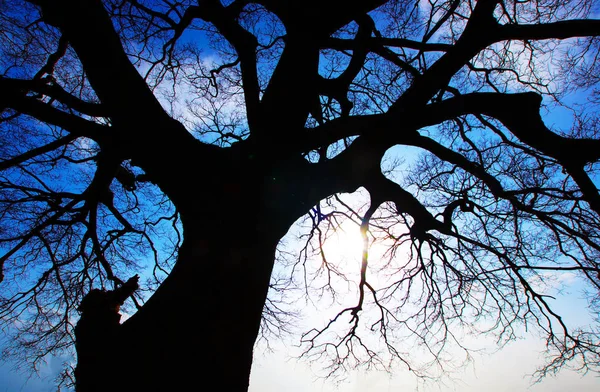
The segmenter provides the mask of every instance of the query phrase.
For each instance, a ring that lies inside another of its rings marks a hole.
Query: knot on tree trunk
[[[120,308],[128,297],[132,295],[139,287],[138,283],[139,277],[135,275],[115,290],[107,290],[93,289],[83,298],[78,309],[82,314],[75,328],[76,346],[78,361],[75,371],[77,392],[98,391],[109,390],[115,386],[104,385],[104,380],[114,379],[114,374],[118,371],[117,367],[119,352],[118,336],[121,316],[119,312]]]

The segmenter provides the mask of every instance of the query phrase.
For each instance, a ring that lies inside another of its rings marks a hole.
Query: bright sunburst
[[[349,222],[341,225],[325,242],[323,249],[327,258],[332,262],[342,262],[346,261],[351,262],[355,261],[360,262],[363,248],[363,240],[359,226]]]

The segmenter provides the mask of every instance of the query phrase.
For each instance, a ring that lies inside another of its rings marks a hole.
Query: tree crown
[[[582,369],[595,369],[600,362],[598,328],[574,329],[553,310],[551,278],[574,273],[587,291],[590,308],[597,311],[600,286],[600,198],[595,180],[600,148],[597,132],[599,21],[595,18],[595,1],[431,0],[425,3],[404,0],[320,1],[8,0],[0,2],[0,144],[0,238],[1,320],[15,338],[8,350],[35,365],[48,354],[71,349],[78,304],[89,290],[121,287],[131,274],[145,271],[144,294],[131,298],[138,308],[163,281],[173,266],[184,234],[202,232],[204,223],[224,232],[236,220],[244,230],[266,226],[277,241],[298,218],[305,224],[300,246],[292,258],[281,246],[261,331],[280,333],[291,310],[284,305],[295,287],[305,296],[337,299],[345,285],[354,296],[351,306],[342,306],[329,323],[301,335],[307,358],[330,358],[330,375],[352,364],[383,366],[400,360],[420,374],[402,341],[408,334],[424,345],[432,363],[437,363],[449,341],[461,345],[452,328],[497,334],[501,343],[515,338],[518,325],[535,325],[545,334],[552,357],[539,375],[554,371],[574,359]],[[360,262],[348,268],[326,254],[325,240],[343,226],[352,221],[360,230],[364,244]],[[368,201],[351,204],[341,194],[363,189]],[[363,333],[380,336],[384,348],[375,349]],[[392,151],[400,151],[394,162],[384,160]],[[189,191],[192,183],[202,184],[202,191]],[[555,126],[548,120],[561,113]]]

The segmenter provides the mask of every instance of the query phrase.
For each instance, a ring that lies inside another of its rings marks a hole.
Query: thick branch
[[[189,9],[184,16],[191,18],[195,16],[199,17],[208,22],[211,22],[235,49],[238,54],[239,58],[247,116],[251,130],[258,126],[259,84],[258,80],[257,67],[256,49],[258,42],[255,36],[243,28],[235,19],[238,15],[239,10],[236,6],[229,7],[225,7],[218,1],[213,0],[203,2],[201,7],[193,7]]]
[[[320,147],[326,147],[335,142],[344,138],[377,132],[380,129],[385,129],[387,115],[379,114],[377,115],[369,115],[346,117],[342,117],[335,119],[315,128],[305,130],[302,134],[292,135],[287,139],[288,146],[296,151],[305,153]]]
[[[114,120],[132,123],[134,118],[137,123],[143,118],[167,115],[141,76],[129,60],[109,17],[101,1],[97,0],[61,0],[52,2],[43,2],[42,11],[45,22],[59,27],[77,54],[84,68],[90,83],[101,101],[105,105]]]
[[[0,88],[5,89],[21,93],[26,96],[28,92],[38,93],[58,101],[72,109],[81,113],[94,117],[105,117],[109,114],[106,109],[100,104],[88,102],[80,99],[64,90],[60,85],[53,81],[44,79],[38,80],[10,79],[10,78],[0,77]]]
[[[271,118],[271,122],[276,124],[283,120],[289,125],[285,132],[296,132],[304,126],[309,113],[313,111],[318,102],[318,82],[319,50],[331,34],[353,20],[363,20],[366,13],[384,3],[380,0],[366,1],[343,1],[339,0],[321,1],[312,0],[307,2],[276,2],[266,1],[260,2],[280,17],[287,28],[286,46],[265,92],[261,104],[261,115]],[[277,129],[265,133],[272,135]],[[355,58],[357,62],[361,59],[360,55]],[[355,71],[351,68],[350,73]]]
[[[255,2],[264,6],[279,17],[285,25],[288,32],[299,32],[304,31],[308,28],[322,37],[327,37],[357,18],[364,15],[380,6],[386,2],[386,0],[307,0],[300,2],[296,2],[273,0],[259,0]]]
[[[600,141],[586,138],[578,139],[568,138],[558,135],[547,128],[540,115],[541,96],[534,93],[510,94],[484,93],[475,93],[450,99],[439,104],[439,109],[447,105],[459,108],[465,113],[475,113],[488,115],[501,121],[519,140],[549,156],[555,158],[569,173],[579,186],[586,200],[596,212],[600,212],[600,196],[596,187],[584,170],[584,165],[600,160]]]
[[[383,156],[389,146],[387,142],[380,142],[376,139],[368,136],[363,136],[357,140],[343,152],[335,158],[322,164],[316,165],[322,176],[336,180],[323,181],[324,187],[331,186],[331,193],[354,190],[363,185],[369,192],[373,203],[378,205],[387,201],[395,203],[398,212],[402,214],[409,214],[415,221],[413,228],[414,235],[419,236],[432,229],[442,232],[448,232],[449,228],[448,222],[441,222],[435,219],[431,213],[409,192],[405,190],[396,183],[388,179],[382,174],[380,164]]]
[[[353,52],[352,57],[347,67],[338,77],[331,79],[319,78],[319,94],[326,95],[335,98],[339,102],[342,109],[342,115],[345,116],[349,115],[352,105],[347,96],[350,86],[355,77],[359,74],[363,67],[369,52],[366,45],[375,26],[373,20],[367,15],[358,20],[359,24],[359,29],[354,39]],[[322,117],[319,103],[317,116],[313,115],[322,123]]]
[[[391,106],[390,112],[406,110],[426,103],[433,98],[438,91],[446,87],[451,78],[472,58],[483,49],[497,40],[497,34],[498,24],[493,15],[498,0],[480,0],[475,7],[462,34],[453,47],[449,50],[426,71],[421,77],[416,79],[409,89]]]
[[[285,48],[264,93],[261,103],[261,118],[269,120],[261,124],[261,133],[266,137],[275,138],[276,133],[282,131],[277,127],[273,128],[272,124],[289,124],[285,132],[296,132],[304,127],[308,115],[314,106],[314,102],[319,99],[317,87],[318,77],[319,53],[318,46],[313,42],[311,37],[287,37]]]
[[[558,160],[565,165],[574,164],[579,166],[600,160],[600,141],[589,138],[578,139],[561,136],[549,130],[545,125],[540,114],[541,97],[535,93],[504,94],[498,93],[473,93],[459,96],[425,106],[423,110],[406,113],[393,112],[388,114],[342,118],[338,119],[306,132],[302,141],[297,141],[300,145],[304,144],[307,148],[315,148],[320,145],[327,145],[344,137],[360,135],[367,133],[390,139],[390,147],[395,142],[402,143],[406,137],[410,138],[413,130],[433,125],[467,114],[481,114],[496,118],[502,122],[524,143]],[[402,130],[398,130],[398,124],[402,124]]]
[[[21,92],[13,88],[10,83],[0,79],[0,107],[8,107],[26,115],[28,115],[46,123],[58,126],[74,135],[87,137],[99,143],[103,142],[110,136],[111,128],[84,119],[75,115],[64,112],[53,107],[52,106],[32,97],[27,97]]]
[[[575,20],[535,25],[499,25],[492,15],[498,0],[487,0],[478,2],[463,33],[452,49],[448,50],[446,54],[433,64],[422,77],[418,79],[393,106],[393,111],[407,105],[412,106],[419,103],[425,103],[434,96],[437,91],[445,87],[453,75],[481,50],[492,43],[507,40],[521,40],[562,39],[577,37],[600,35],[600,20]]]
[[[434,120],[440,122],[463,114],[483,114],[498,119],[505,125],[524,143],[548,155],[556,158],[563,164],[573,163],[579,165],[594,162],[600,159],[600,140],[586,138],[578,139],[563,137],[549,130],[545,125],[540,114],[540,106],[542,102],[542,97],[535,93],[506,94],[494,93],[474,93],[448,99],[438,104],[429,105]]]
[[[450,223],[437,221],[432,214],[409,192],[396,183],[385,177],[380,170],[374,170],[369,177],[365,180],[364,185],[371,195],[372,200],[377,200],[380,204],[386,201],[393,202],[399,214],[408,214],[414,219],[414,223],[411,229],[412,234],[417,238],[421,238],[426,231],[434,229],[446,234],[450,229],[449,224],[447,228],[445,223]]]
[[[533,40],[556,39],[566,39],[575,37],[600,36],[600,20],[566,20],[552,23],[527,25],[514,24],[504,25],[498,29],[498,38],[501,40]]]
[[[29,150],[22,154],[12,158],[4,160],[0,162],[0,171],[2,171],[15,166],[30,159],[34,158],[41,155],[55,150],[70,143],[77,138],[73,135],[68,135],[68,136],[55,140],[43,146]]]
[[[381,46],[413,49],[425,52],[436,51],[445,52],[452,48],[452,45],[443,43],[425,43],[404,38],[373,37],[369,37],[363,44],[369,51],[374,52],[376,48]],[[356,44],[354,39],[333,38],[333,37],[325,41],[323,47],[326,48],[338,50],[352,50],[355,48]]]
[[[61,36],[58,43],[56,51],[50,55],[45,65],[38,71],[34,77],[34,79],[41,79],[45,75],[52,75],[57,64],[60,59],[65,55],[68,48],[68,40],[63,36]]]

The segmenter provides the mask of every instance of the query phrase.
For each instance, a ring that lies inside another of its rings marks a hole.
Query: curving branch
[[[425,43],[405,38],[395,38],[380,36],[366,38],[361,44],[371,52],[375,52],[377,48],[382,46],[387,47],[414,49],[423,52],[446,52],[452,48],[452,45],[444,43]],[[331,37],[324,41],[323,48],[326,48],[338,50],[352,50],[356,47],[356,43],[355,39],[347,39]]]
[[[594,139],[584,138],[579,139],[563,137],[549,130],[545,125],[540,115],[541,96],[535,93],[509,94],[485,93],[473,93],[444,101],[437,106],[442,116],[446,108],[455,113],[457,108],[465,113],[488,115],[499,120],[522,142],[557,160],[567,171],[577,183],[591,207],[600,214],[600,196],[597,188],[583,169],[586,164],[600,161],[600,141]]]
[[[59,28],[77,54],[82,64],[91,85],[113,120],[128,124],[139,123],[140,118],[165,117],[166,114],[140,74],[129,60],[117,35],[110,19],[101,1],[97,0],[76,1],[72,0],[40,3],[44,21]]]
[[[187,10],[183,18],[188,20],[194,17],[198,17],[208,22],[211,22],[235,49],[238,54],[241,73],[242,73],[242,83],[244,87],[244,95],[246,107],[246,112],[250,128],[258,131],[259,121],[259,84],[257,70],[257,55],[256,51],[258,44],[258,40],[254,35],[243,28],[236,20],[241,10],[237,1],[225,8],[218,0],[209,0],[201,3],[200,7],[192,7]]]
[[[587,19],[585,20],[565,20],[552,23],[530,24],[507,24],[499,27],[497,33],[497,39],[502,40],[521,40],[525,41],[532,40],[561,39],[565,39],[577,37],[591,37],[600,35],[600,20],[594,19]]]
[[[0,161],[0,171],[19,165],[19,164],[36,157],[50,152],[67,145],[75,140],[76,136],[71,134],[65,137],[60,138],[44,145],[30,150],[19,155],[11,158]]]
[[[43,122],[61,127],[73,135],[87,137],[99,143],[105,142],[110,136],[112,132],[110,127],[105,126],[62,111],[33,97],[28,96],[22,91],[16,88],[14,83],[5,79],[0,79],[0,87],[3,91],[0,94],[0,107],[10,108]]]
[[[359,27],[358,31],[353,41],[353,53],[350,61],[346,69],[337,78],[328,79],[319,76],[319,87],[318,85],[319,94],[329,96],[336,99],[340,104],[342,111],[342,116],[348,116],[353,105],[347,96],[351,84],[355,78],[362,70],[369,51],[366,45],[371,35],[375,28],[374,22],[370,16],[366,15],[357,19]],[[319,102],[317,112],[312,114],[320,124],[324,123]]]
[[[27,97],[28,93],[33,93],[40,98],[47,97],[51,100],[56,100],[73,110],[88,116],[95,117],[107,117],[109,114],[103,105],[82,100],[66,91],[51,77],[47,77],[37,80],[13,79],[12,78],[0,77],[0,86],[8,93],[9,91],[14,94],[21,94]]]
[[[497,35],[498,23],[494,17],[494,10],[500,0],[479,0],[473,10],[462,34],[453,47],[428,68],[421,77],[416,79],[412,84],[390,108],[389,113],[397,111],[404,112],[411,108],[425,104],[431,100],[439,90],[446,88],[451,78],[473,57],[487,46],[497,41]]]

